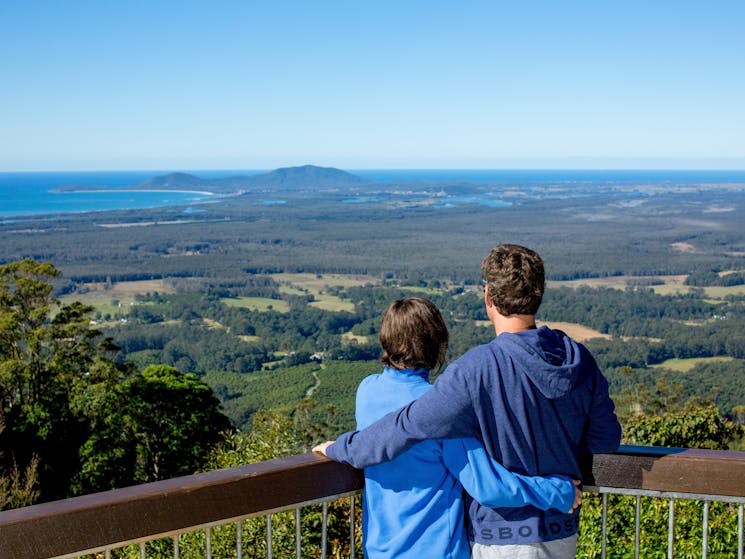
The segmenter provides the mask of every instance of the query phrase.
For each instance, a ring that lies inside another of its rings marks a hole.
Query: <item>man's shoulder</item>
[[[495,338],[490,341],[486,343],[478,345],[469,349],[455,361],[457,362],[474,358],[485,354],[494,352],[494,348],[497,344],[498,338]]]
[[[482,368],[495,361],[495,355],[501,352],[499,346],[497,338],[487,343],[476,346],[468,350],[453,362],[449,368],[456,370],[464,369]]]

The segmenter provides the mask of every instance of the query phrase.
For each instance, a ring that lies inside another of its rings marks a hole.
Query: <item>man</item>
[[[478,437],[491,456],[516,473],[531,475],[559,473],[580,479],[580,456],[587,453],[606,453],[616,450],[620,442],[621,431],[608,390],[608,385],[588,350],[559,330],[536,326],[535,316],[542,299],[545,284],[543,261],[534,251],[518,245],[504,244],[494,247],[481,263],[486,311],[497,335],[490,343],[474,348],[452,363],[438,379],[430,391],[400,410],[390,413],[363,430],[344,434],[334,443],[326,443],[314,449],[335,460],[363,468],[392,459],[419,441],[435,438]],[[565,559],[575,556],[579,511],[569,514],[554,510],[542,511],[530,506],[519,508],[488,508],[472,500],[468,509],[473,558]]]

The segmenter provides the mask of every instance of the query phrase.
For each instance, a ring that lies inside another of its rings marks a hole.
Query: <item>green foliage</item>
[[[81,449],[82,468],[74,486],[81,492],[99,491],[103,489],[170,478],[193,473],[201,467],[212,449],[230,428],[229,420],[219,410],[219,402],[208,385],[192,374],[183,374],[173,368],[165,366],[150,366],[139,374],[124,381],[111,393],[104,408],[105,412],[95,431]]]
[[[295,408],[308,392],[317,382],[317,374],[320,369],[319,364],[305,364],[297,366],[264,371],[258,371],[250,374],[226,372],[208,372],[202,379],[213,388],[215,393],[221,400],[226,414],[237,428],[245,430],[249,429],[254,415],[257,411],[271,409],[288,412]]]
[[[542,319],[582,323],[601,332],[613,334],[617,336],[652,337],[671,331],[679,332],[682,325],[677,321],[705,320],[722,313],[721,306],[706,301],[696,294],[680,295],[659,295],[647,288],[627,288],[624,292],[618,289],[582,287],[575,289],[563,287],[547,290],[539,312]]]
[[[331,438],[335,419],[335,411],[332,406],[321,406],[312,398],[303,398],[293,412],[277,410],[260,410],[253,417],[250,432],[237,431],[219,443],[211,454],[207,469],[220,469],[307,452],[315,445]],[[318,412],[325,414],[324,421],[319,422],[314,419]]]
[[[608,495],[608,503],[606,551],[608,559],[630,559],[634,558],[636,496]],[[669,500],[649,497],[640,497],[640,556],[646,559],[666,559],[668,555],[668,528]],[[703,534],[702,522],[703,505],[701,501],[675,499],[674,504],[675,525],[674,532],[673,557],[684,559],[697,559],[702,556]],[[737,555],[737,504],[710,503],[708,545],[708,556],[720,559],[736,559]],[[577,554],[577,559],[596,559],[601,557],[602,501],[600,495],[585,493],[583,499]]]
[[[688,285],[701,287],[714,286],[728,286],[743,285],[745,282],[745,273],[741,272],[733,272],[721,274],[718,271],[711,270],[707,271],[700,271],[691,273],[686,277],[685,284]]]
[[[52,280],[60,274],[51,264],[25,260],[0,267],[0,413],[6,427],[0,434],[0,448],[4,468],[8,471],[18,470],[27,472],[26,479],[38,469],[41,500],[68,496],[69,484],[78,467],[78,450],[92,432],[98,407],[105,400],[105,395],[125,373],[126,368],[113,362],[117,347],[89,324],[90,307],[75,303],[60,307],[52,295]]]
[[[329,423],[325,427],[312,422],[312,412],[319,406],[311,399],[304,399],[294,415],[275,411],[259,411],[254,417],[250,433],[237,432],[218,445],[212,455],[207,469],[221,469],[306,452],[314,445],[329,438]],[[348,499],[329,503],[327,553],[332,557],[348,555],[349,513]],[[295,556],[295,520],[293,512],[272,515],[273,556],[290,559]],[[301,510],[302,557],[320,557],[322,510],[320,506],[311,506]],[[258,559],[266,556],[266,522],[264,518],[244,520],[241,527],[245,556]],[[235,547],[235,524],[212,531],[213,549],[224,549],[226,558]],[[203,557],[203,533],[182,535],[180,544],[185,550],[180,557]],[[357,517],[359,535],[359,513]],[[334,414],[327,408],[326,413]]]
[[[265,410],[256,413],[249,432],[237,431],[222,440],[213,450],[204,469],[209,470],[228,468],[304,452],[302,440],[308,436],[307,415]],[[327,526],[327,557],[349,557],[349,499],[343,499],[329,503]],[[295,526],[295,514],[291,511],[272,514],[272,556],[281,559],[291,559],[296,557]],[[243,558],[262,559],[268,556],[266,517],[248,519],[241,522],[240,529]],[[321,530],[322,508],[319,504],[302,508],[301,514],[302,557],[321,557]],[[210,543],[213,557],[228,558],[236,556],[237,527],[235,523],[210,528]],[[179,535],[179,557],[186,559],[201,559],[205,558],[206,536],[205,531],[199,531]],[[146,543],[146,556],[153,559],[169,559],[173,557],[173,540],[169,538]],[[113,558],[120,559],[139,559],[139,547],[133,546],[111,552]],[[359,509],[355,518],[357,527],[357,552],[360,557],[360,518]],[[318,432],[309,444],[314,444],[326,439],[329,433]],[[314,410],[318,405],[310,400],[303,400],[301,407]]]
[[[680,410],[665,411],[658,415],[631,417],[624,426],[624,435],[626,443],[659,446],[691,448],[702,448],[726,450],[733,439],[741,438],[745,433],[745,428],[723,417],[716,405],[705,402],[690,401]]]
[[[325,405],[332,404],[336,409],[336,426],[332,437],[354,428],[356,424],[355,417],[355,397],[358,386],[362,379],[371,374],[381,372],[383,366],[377,361],[359,361],[353,362],[336,361],[327,363],[323,370],[319,372],[320,383],[313,395],[314,399]],[[321,421],[322,417],[314,415],[315,421]]]
[[[309,306],[307,300],[284,292],[271,277],[255,275],[229,282],[224,280],[202,283],[203,294],[189,292],[140,298],[141,305],[133,307],[129,321],[108,331],[123,348],[123,355],[142,366],[158,362],[203,375],[222,399],[234,424],[244,428],[257,408],[278,406],[272,388],[264,405],[258,393],[238,386],[249,381],[212,380],[225,373],[235,373],[237,378],[260,374],[263,366],[285,370],[287,365],[302,364],[320,356],[328,363],[368,360],[377,361],[379,350],[376,338],[381,314],[390,301],[411,294],[418,288],[391,284],[335,287],[332,293],[355,306],[355,314],[320,310]],[[548,289],[539,319],[573,321],[615,334],[612,339],[591,339],[586,344],[610,379],[613,395],[628,389],[627,376],[617,372],[631,366],[636,382],[652,390],[661,372],[650,367],[671,358],[730,357],[728,362],[703,364],[690,372],[670,374],[670,379],[682,387],[681,398],[697,397],[710,398],[728,412],[744,401],[745,385],[738,381],[745,363],[745,307],[738,297],[715,303],[703,300],[700,293],[673,296],[659,295],[644,287],[623,290],[582,288],[574,289]],[[453,359],[475,345],[493,338],[493,328],[483,324],[484,314],[482,296],[478,291],[441,284],[440,290],[429,288],[428,296],[443,310],[451,333],[448,359]],[[292,313],[260,312],[226,306],[222,301],[225,296],[238,297],[248,294],[274,299],[292,299]],[[350,342],[344,335],[349,332],[367,335],[368,343]],[[346,425],[351,416],[337,400],[329,401],[340,409]],[[300,400],[287,386],[287,403]],[[308,388],[307,379],[301,379],[296,391]]]
[[[680,406],[676,403],[674,395],[679,392],[678,387],[668,385],[663,381],[641,401],[647,399],[645,406],[649,413],[632,415],[624,423],[624,442],[631,444],[692,448],[727,449],[732,440],[743,436],[743,427],[724,418],[714,404],[693,399]],[[608,495],[607,558],[630,559],[634,557],[635,535],[634,526],[637,503],[637,497],[620,495]],[[669,499],[639,497],[640,539],[640,557],[664,559],[668,556],[668,527]],[[703,530],[702,525],[703,505],[702,501],[675,499],[674,557],[689,559],[701,558],[703,542]],[[709,556],[730,559],[737,557],[737,504],[710,503],[708,545]],[[577,557],[581,559],[594,559],[601,556],[602,502],[600,495],[584,493],[583,499]]]
[[[0,267],[0,428],[0,465],[5,473],[0,478],[0,506],[9,507],[76,494],[191,473],[201,467],[212,447],[231,426],[229,421],[219,410],[219,402],[208,385],[192,374],[183,375],[173,368],[158,366],[149,367],[140,374],[132,374],[131,366],[115,362],[119,348],[99,331],[91,327],[92,308],[77,302],[61,305],[52,295],[52,282],[60,273],[49,264],[25,260]]]
[[[724,416],[718,406],[710,400],[696,397],[691,397],[683,403],[684,389],[682,385],[668,382],[670,375],[666,373],[659,374],[653,387],[643,383],[635,382],[635,371],[629,367],[621,368],[621,375],[625,376],[623,388],[614,399],[618,416],[623,426],[624,442],[631,444],[688,448],[726,449],[745,435],[745,427],[740,423],[736,423]]]

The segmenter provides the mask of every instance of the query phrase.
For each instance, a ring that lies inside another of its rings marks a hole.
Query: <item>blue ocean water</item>
[[[138,184],[153,177],[173,171],[143,171],[47,172],[0,173],[0,217],[21,216],[169,206],[183,206],[188,211],[191,206],[208,202],[215,197],[191,192],[154,192],[121,190],[55,193],[53,189],[69,185],[86,185],[106,187],[120,187]],[[745,183],[745,171],[611,170],[524,170],[422,169],[366,170],[348,170],[370,181],[432,181],[523,184],[560,183],[592,184],[675,183]],[[266,170],[196,170],[187,172],[205,178],[213,178],[262,173]]]
[[[0,217],[40,215],[45,214],[71,213],[169,206],[188,206],[209,202],[214,196],[191,192],[114,190],[118,187],[135,185],[155,176],[167,174],[172,171],[155,171],[151,171],[81,172],[26,172],[0,173]],[[52,192],[57,188],[69,185],[83,185],[111,189],[106,191]],[[199,177],[212,178],[235,175],[237,171],[189,171]],[[241,171],[242,174],[254,173]]]

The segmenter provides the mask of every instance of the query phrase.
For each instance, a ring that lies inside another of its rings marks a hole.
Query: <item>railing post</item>
[[[326,559],[327,555],[327,533],[328,511],[328,502],[324,500],[322,507],[322,522],[321,551],[321,559]]]
[[[668,523],[668,551],[667,555],[668,559],[673,559],[674,545],[674,536],[675,516],[674,499],[670,497],[669,501],[668,512],[669,510]]]
[[[635,518],[634,555],[635,559],[639,559],[640,555],[641,539],[641,532],[640,528],[641,522],[641,498],[638,494],[636,497],[635,510]]]
[[[606,555],[607,551],[606,549],[607,543],[607,523],[608,501],[608,493],[603,491],[602,496],[602,518],[601,541],[601,559],[606,559]]]
[[[236,523],[236,559],[242,559],[242,544],[243,526],[243,522],[239,520]]]
[[[705,500],[703,510],[703,523],[702,546],[702,559],[707,559],[708,553],[708,547],[709,525],[709,506],[710,502],[707,500]]]
[[[296,559],[302,559],[301,530],[301,512],[299,507],[295,511],[295,531],[296,553]]]
[[[738,559],[744,559],[743,556],[745,544],[744,539],[745,532],[744,527],[744,513],[745,505],[740,504],[738,508]]]
[[[355,498],[353,494],[350,498],[350,559],[355,559],[356,555],[355,528]]]
[[[267,559],[272,559],[272,523],[273,515],[269,513],[266,517],[266,539],[267,555]]]

